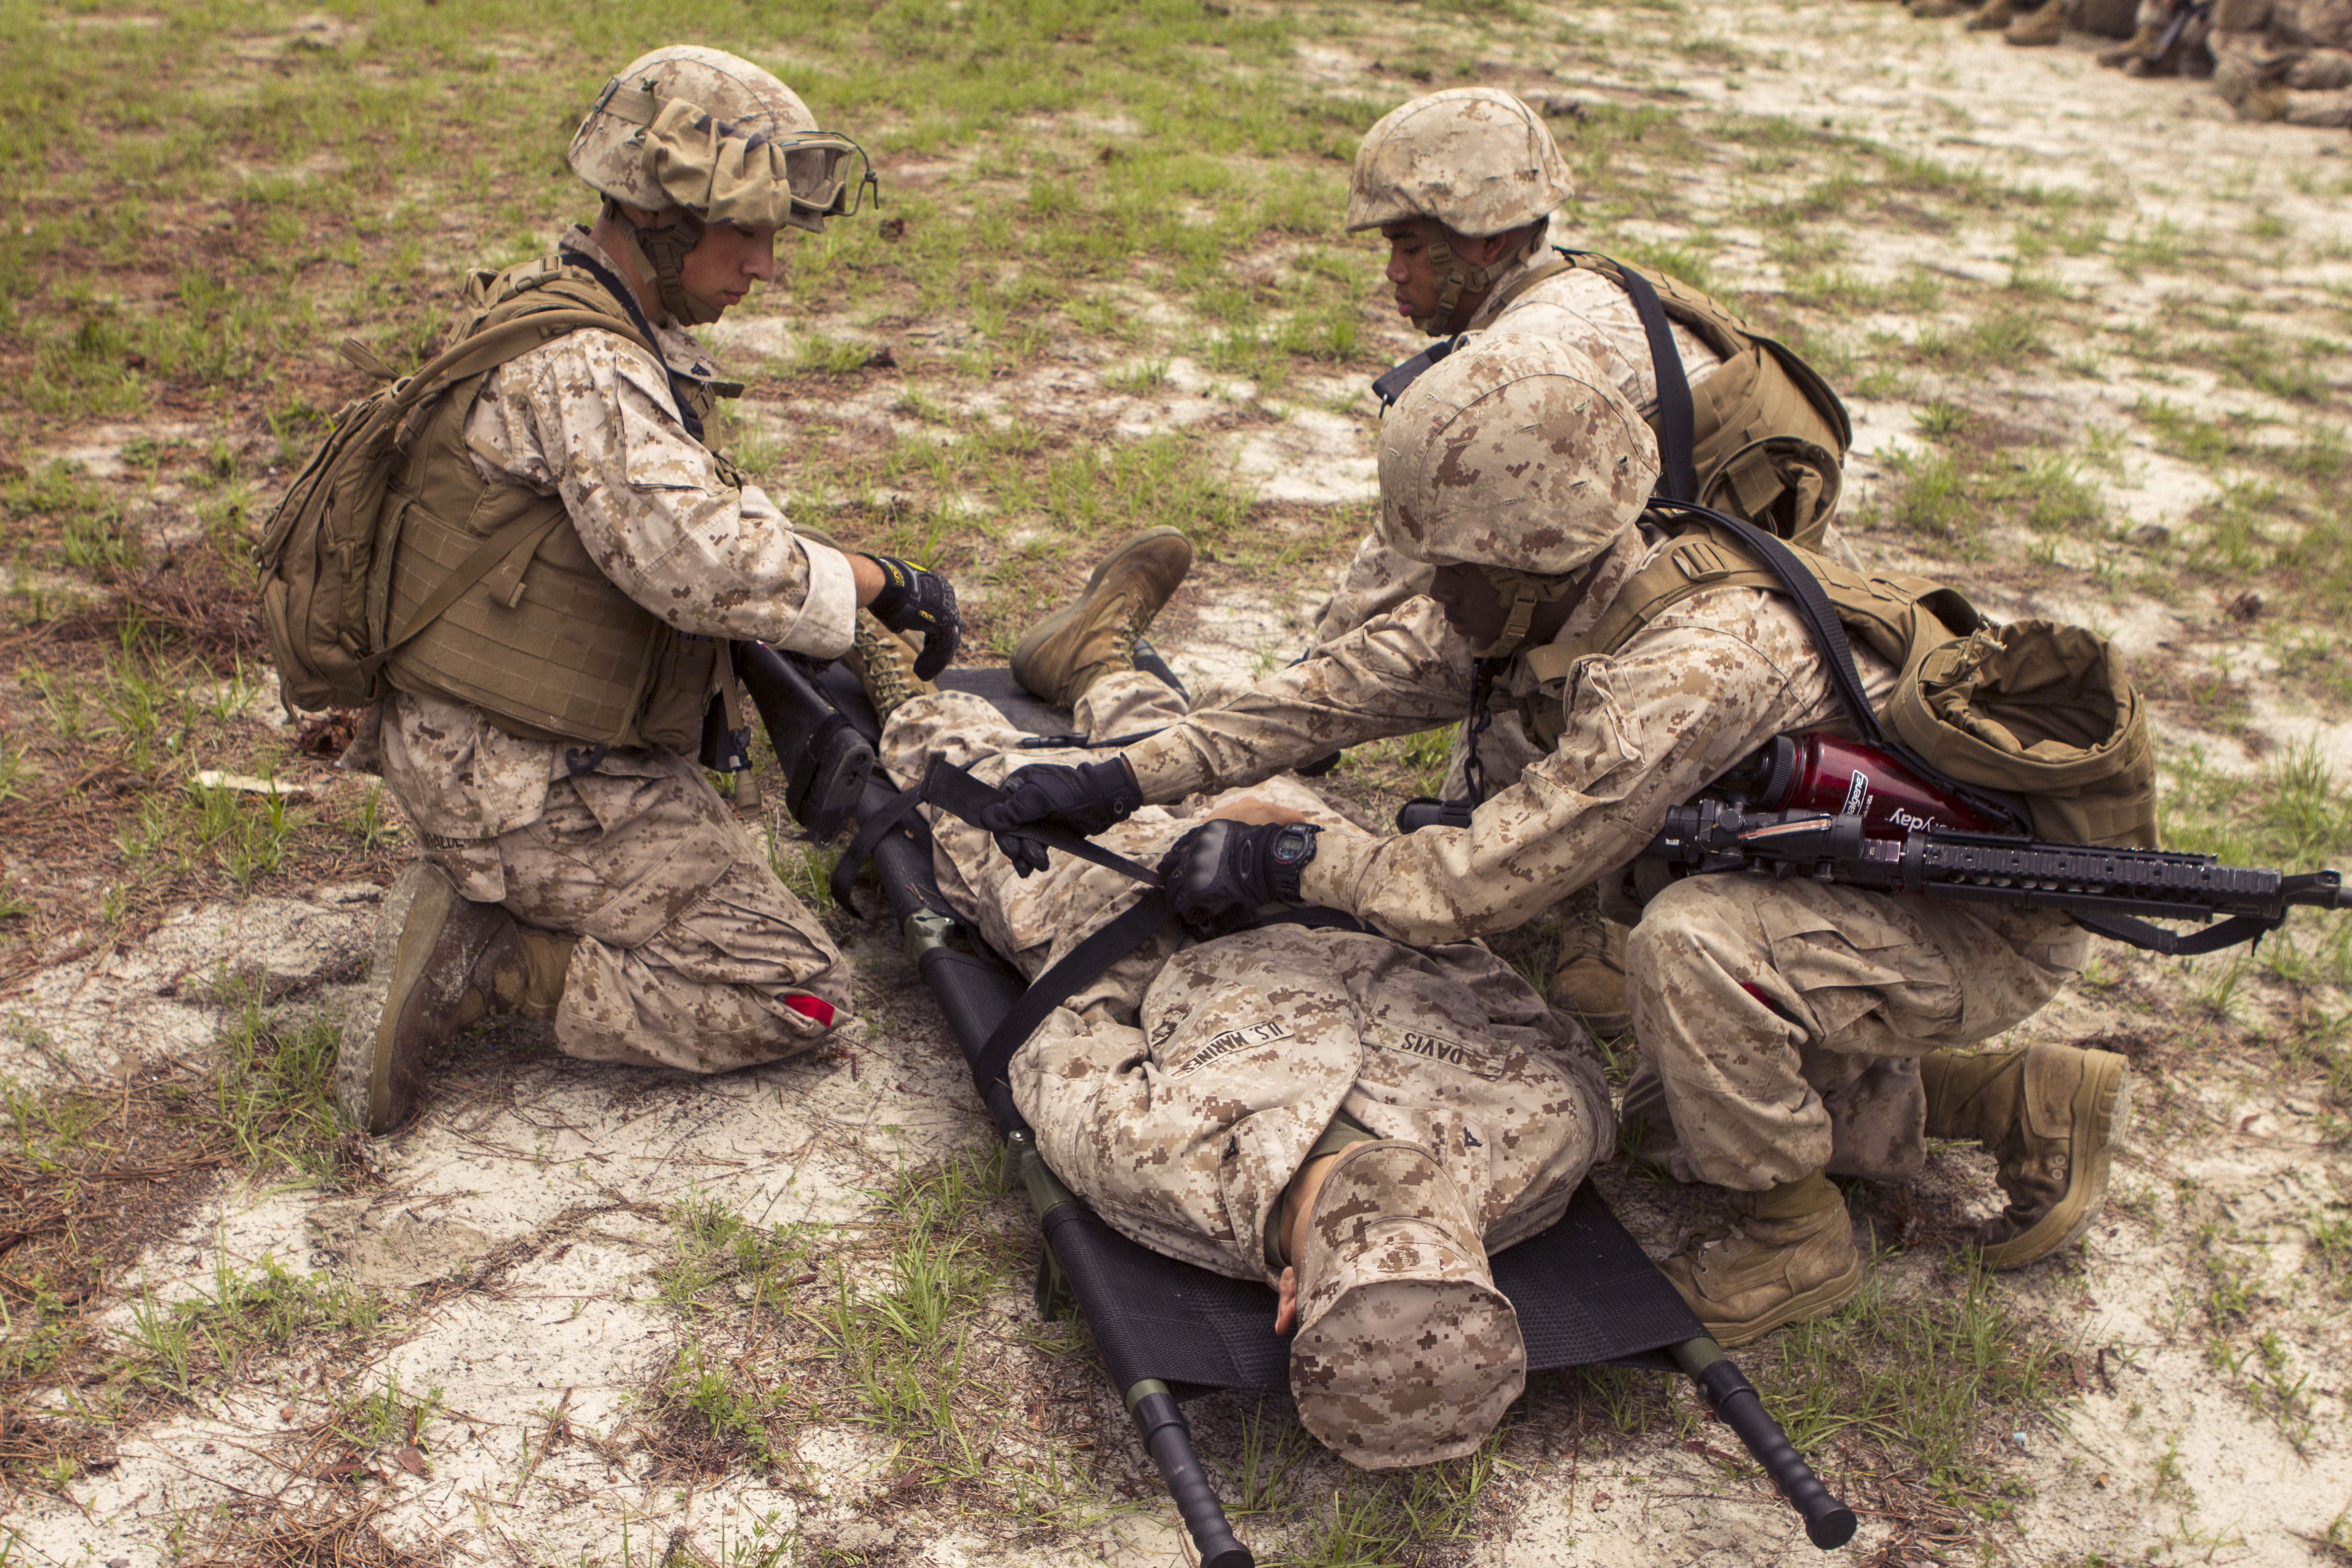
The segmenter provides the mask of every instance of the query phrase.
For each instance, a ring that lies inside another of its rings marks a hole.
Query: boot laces
[[[1132,666],[1134,646],[1147,627],[1150,617],[1146,601],[1141,596],[1129,595],[1124,615],[1111,630],[1111,658],[1123,665]]]
[[[1106,673],[1133,668],[1133,648],[1152,618],[1147,601],[1140,595],[1122,591],[1117,617],[1099,624],[1107,644],[1098,657],[1089,658],[1073,673],[1073,677],[1090,669]]]
[[[1570,923],[1569,931],[1571,947],[1576,956],[1607,960],[1610,945],[1607,925],[1596,905],[1577,908]]]
[[[855,641],[864,667],[864,683],[877,712],[886,715],[916,695],[910,661],[903,644],[861,621],[856,628]]]

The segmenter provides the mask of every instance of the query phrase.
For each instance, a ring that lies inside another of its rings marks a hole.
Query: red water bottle
[[[1923,780],[1895,758],[1857,742],[1814,731],[1801,736],[1780,736],[1744,770],[1755,786],[1758,809],[1862,816],[1866,837],[1899,839],[1910,831],[1935,828],[1984,830],[1991,826],[1982,816]]]

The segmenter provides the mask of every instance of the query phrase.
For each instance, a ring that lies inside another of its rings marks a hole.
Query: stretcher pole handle
[[[1187,1424],[1173,1395],[1162,1382],[1149,1378],[1128,1391],[1128,1404],[1146,1447],[1156,1464],[1199,1552],[1202,1568],[1255,1568],[1255,1555],[1234,1537],[1218,1499],[1193,1450]]]
[[[1781,1493],[1802,1517],[1809,1539],[1817,1548],[1827,1551],[1844,1545],[1857,1531],[1856,1515],[1830,1492],[1763,1405],[1757,1390],[1711,1338],[1702,1337],[1671,1347],[1675,1361],[1696,1383],[1711,1408],[1732,1429]]]

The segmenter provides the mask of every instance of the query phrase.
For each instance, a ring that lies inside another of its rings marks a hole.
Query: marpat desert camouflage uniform
[[[1734,1190],[1757,1190],[1822,1163],[1835,1143],[1853,1167],[1889,1177],[1917,1167],[1922,1103],[1907,1058],[1996,1035],[2036,1009],[2080,963],[2084,937],[2063,914],[1961,906],[1717,877],[1684,880],[1643,908],[1628,968],[1635,1034],[1661,1073],[1679,1143],[1677,1169]],[[1612,657],[1585,658],[1547,684],[1514,655],[1498,683],[1510,700],[1559,704],[1567,727],[1556,750],[1505,774],[1469,827],[1379,838],[1354,827],[1326,830],[1301,881],[1308,900],[1348,910],[1403,942],[1435,943],[1514,928],[1590,881],[1613,889],[1664,816],[1776,735],[1836,721],[1840,710],[1804,626],[1775,595],[1726,588],[1683,600]],[[1431,599],[1414,598],[1215,708],[1201,710],[1125,752],[1149,802],[1247,784],[1333,750],[1459,720],[1471,698],[1468,649]],[[1657,547],[1646,533],[1627,533],[1611,547],[1557,640],[1578,638]],[[1892,689],[1894,668],[1861,646],[1853,651],[1874,700]],[[1742,987],[1752,983],[1773,1000],[1768,1007]]]
[[[1336,1116],[1432,1152],[1479,1218],[1487,1248],[1499,1249],[1551,1224],[1612,1132],[1605,1085],[1583,1033],[1480,944],[1454,942],[1418,950],[1375,935],[1278,925],[1201,943],[1171,927],[1051,1015],[1011,1065],[1011,1087],[1050,1164],[1116,1228],[1154,1249],[1229,1276],[1275,1281],[1266,1237],[1285,1190]],[[1021,880],[984,832],[940,816],[933,819],[940,884],[956,910],[1033,978],[1136,898],[1139,885],[1108,870],[1056,855],[1047,872]],[[1097,760],[1101,753],[1014,751],[1020,733],[980,699],[952,692],[910,700],[889,719],[881,760],[898,777],[918,776],[932,755],[944,755],[992,784],[1024,763]],[[1119,734],[1181,719],[1181,702],[1154,677],[1129,670],[1101,677],[1077,703],[1076,724],[1088,735]],[[1101,846],[1150,865],[1218,802],[1213,798],[1144,809],[1097,837]],[[1347,820],[1298,780],[1282,777],[1252,790],[1338,830]]]
[[[2282,120],[2292,124],[2325,128],[2352,127],[2352,0],[2219,0],[2208,42],[2216,60],[2215,84],[2242,119]]]
[[[663,749],[609,751],[575,775],[593,749],[513,737],[471,707],[403,691],[372,712],[351,765],[381,773],[433,859],[471,900],[502,903],[525,924],[578,936],[554,1029],[562,1048],[572,1056],[719,1071],[793,1054],[826,1028],[787,999],[798,994],[845,1008],[849,978],[819,922],[782,884],[691,758]],[[560,495],[590,554],[625,592],[676,626],[701,635],[751,638],[827,658],[848,648],[856,611],[854,575],[843,553],[797,535],[759,487],[736,481],[683,426],[664,368],[615,333],[586,329],[556,340],[492,373],[466,424],[467,443],[484,479]],[[656,326],[668,368],[695,380],[716,378],[709,356],[684,331]],[[563,242],[618,274],[614,262],[577,228]]]

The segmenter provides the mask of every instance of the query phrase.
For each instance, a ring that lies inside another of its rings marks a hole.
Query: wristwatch
[[[1266,881],[1268,889],[1279,901],[1294,904],[1301,903],[1300,883],[1303,868],[1315,858],[1320,827],[1313,823],[1285,824],[1272,841]]]

